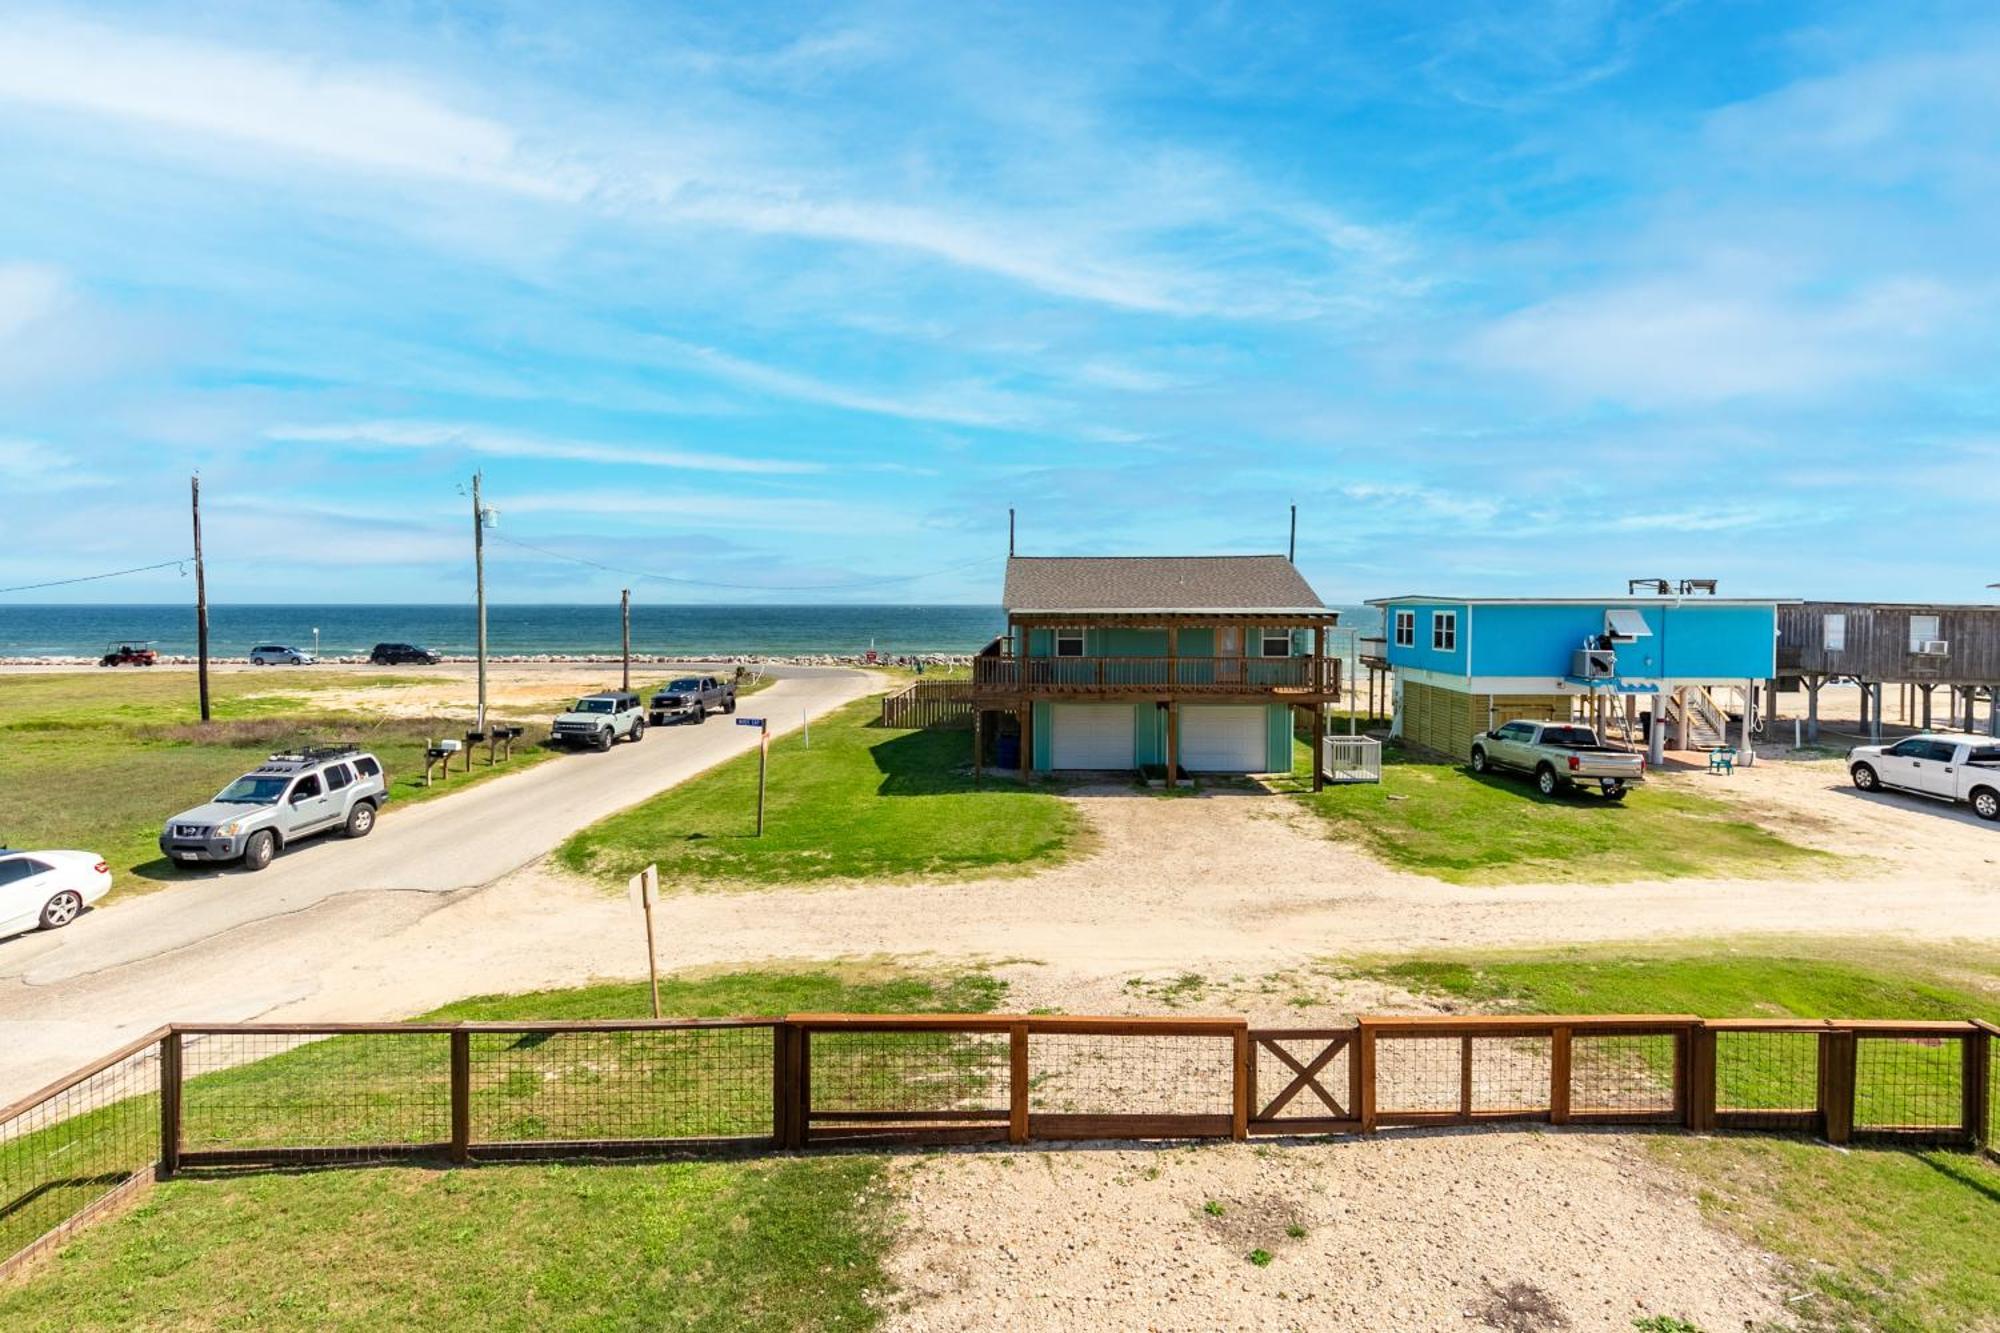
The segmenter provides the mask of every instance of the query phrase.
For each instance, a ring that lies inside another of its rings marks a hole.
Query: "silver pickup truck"
[[[1476,774],[1505,769],[1531,774],[1540,793],[1551,797],[1584,783],[1594,783],[1608,800],[1621,800],[1630,786],[1643,780],[1644,758],[1639,754],[1602,744],[1591,727],[1568,723],[1516,720],[1474,737],[1470,763]]]

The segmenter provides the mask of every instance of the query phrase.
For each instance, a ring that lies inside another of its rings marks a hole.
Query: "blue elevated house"
[[[1385,617],[1379,655],[1395,682],[1394,732],[1405,741],[1449,756],[1468,758],[1473,735],[1509,719],[1582,719],[1608,738],[1639,744],[1643,735],[1656,762],[1664,748],[1691,749],[1739,742],[1756,717],[1758,686],[1776,675],[1777,608],[1788,599],[1669,595],[1616,598],[1488,598],[1409,595],[1372,600]]]

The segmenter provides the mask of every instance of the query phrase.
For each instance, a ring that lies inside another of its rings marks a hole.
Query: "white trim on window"
[[[1457,613],[1453,611],[1433,611],[1432,616],[1432,650],[1443,652],[1452,652],[1456,651],[1457,627]]]
[[[1057,629],[1053,636],[1054,656],[1061,658],[1080,658],[1085,656],[1085,631],[1081,629]]]
[[[1413,647],[1415,643],[1415,635],[1416,613],[1412,610],[1396,610],[1393,614],[1393,641],[1396,647]]]
[[[1934,614],[1927,615],[1913,614],[1909,617],[1909,652],[1918,653],[1923,651],[1924,644],[1938,640],[1941,636],[1941,618]]]
[[[1266,630],[1261,633],[1260,640],[1261,656],[1268,658],[1280,658],[1292,656],[1293,639],[1289,631],[1279,630]],[[1276,644],[1276,651],[1272,650]]]
[[[1823,616],[1823,650],[1830,653],[1845,651],[1846,625],[1847,616],[1843,613],[1828,613]]]

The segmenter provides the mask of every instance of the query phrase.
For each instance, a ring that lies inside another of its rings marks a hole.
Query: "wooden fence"
[[[882,697],[881,726],[895,728],[970,727],[975,713],[971,682],[966,680],[919,680],[899,691]]]
[[[0,1257],[0,1277],[160,1177],[190,1170],[423,1158],[452,1163],[687,1152],[798,1150],[830,1146],[1069,1140],[1236,1139],[1516,1121],[1808,1134],[1826,1141],[2000,1145],[2000,1088],[1991,1023],[1702,1019],[1688,1015],[1369,1017],[1335,1028],[1255,1028],[1238,1018],[796,1014],[784,1018],[540,1023],[196,1024],[163,1027],[0,1111]]]

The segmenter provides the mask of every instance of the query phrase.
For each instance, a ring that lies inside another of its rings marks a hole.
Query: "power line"
[[[0,595],[96,581],[181,565],[183,577],[189,557],[181,557],[150,565],[102,573],[5,588],[0,588]]]
[[[604,572],[681,585],[745,591],[790,592],[837,591],[915,582],[990,563],[998,557],[989,556],[913,575],[890,576],[840,583],[804,585],[745,584],[706,579],[667,575],[608,564],[567,553],[553,550],[491,532],[489,536],[494,540],[550,557],[594,568]]]

